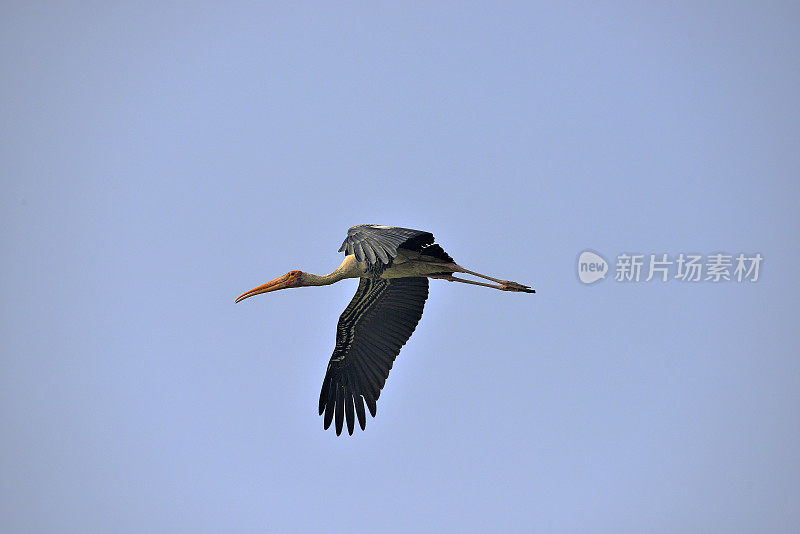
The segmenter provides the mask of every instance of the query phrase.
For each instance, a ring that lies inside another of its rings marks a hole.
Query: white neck
[[[361,276],[362,270],[359,266],[353,255],[348,255],[337,269],[330,273],[322,276],[304,272],[301,276],[302,282],[304,286],[319,286],[332,284],[346,278],[357,278]]]

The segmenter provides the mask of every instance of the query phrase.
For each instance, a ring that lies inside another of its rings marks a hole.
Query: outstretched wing
[[[379,262],[388,265],[397,253],[397,248],[401,247],[419,251],[423,247],[433,244],[434,238],[432,233],[418,230],[378,225],[358,225],[348,229],[348,234],[338,252],[354,255],[359,262],[368,262],[371,266]]]
[[[337,328],[336,345],[325,375],[319,401],[319,413],[324,415],[324,428],[328,429],[335,416],[337,436],[341,434],[345,417],[349,434],[353,433],[356,415],[362,430],[366,427],[365,402],[373,418],[376,413],[376,403],[394,361],[401,349],[415,329],[421,316],[428,293],[428,279],[420,277],[380,279],[361,278],[356,294],[340,317]]]

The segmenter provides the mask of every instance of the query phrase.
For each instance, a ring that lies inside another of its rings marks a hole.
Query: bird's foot
[[[535,290],[530,288],[530,286],[526,286],[512,281],[507,281],[505,280],[500,282],[501,286],[499,288],[500,290],[507,291],[520,292],[535,293]]]

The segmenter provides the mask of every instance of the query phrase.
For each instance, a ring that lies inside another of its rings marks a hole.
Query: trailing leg
[[[499,279],[485,275],[466,269],[455,263],[434,262],[423,260],[412,260],[420,263],[424,263],[428,265],[438,266],[450,271],[468,274],[496,282],[500,286],[470,281],[453,277],[450,275],[441,275],[429,276],[432,278],[442,278],[451,281],[457,281],[490,287],[507,291],[515,291],[535,293],[530,287],[516,282]]]
[[[531,287],[521,285],[514,282],[506,282],[500,281],[501,283],[496,285],[454,277],[449,274],[435,274],[431,275],[425,275],[429,278],[443,279],[452,282],[458,282],[492,288],[505,291],[535,293],[535,290],[529,288]]]

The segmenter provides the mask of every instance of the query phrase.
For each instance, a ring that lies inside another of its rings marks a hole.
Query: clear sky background
[[[2,267],[0,281],[0,529],[4,532],[429,532],[456,531],[621,532],[796,532],[800,521],[799,203],[800,199],[800,8],[790,3],[616,4],[399,2],[393,4],[5,2],[0,10],[0,139]],[[367,431],[340,437],[323,429],[316,404],[339,318],[358,282],[268,294],[234,305],[236,295],[293,268],[325,274],[342,262],[337,250],[349,226],[363,222],[428,229],[464,267],[535,286],[537,295],[516,294],[433,280],[424,317],[393,368]],[[757,283],[579,283],[575,259],[585,249],[597,250],[613,263],[618,253],[761,253],[764,259]]]

